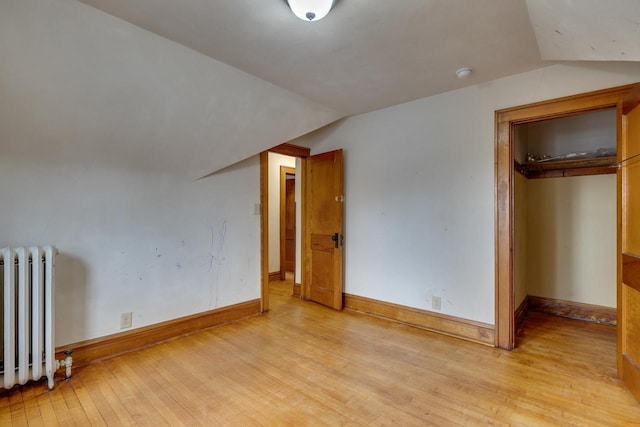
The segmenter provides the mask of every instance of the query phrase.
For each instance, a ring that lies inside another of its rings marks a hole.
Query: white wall
[[[527,181],[527,198],[526,225],[527,229],[526,268],[527,291],[530,295],[611,307],[616,307],[616,175],[597,175],[565,178],[535,179]]]
[[[275,153],[268,153],[268,158],[269,162],[268,166],[269,172],[268,184],[269,200],[269,220],[269,273],[280,272],[280,166],[296,168],[296,158]]]
[[[640,63],[599,63],[594,64],[557,65],[345,119],[304,138],[302,142],[312,145],[312,154],[338,148],[345,148],[345,248],[346,254],[345,291],[352,294],[430,310],[432,295],[442,297],[442,313],[493,324],[495,288],[494,259],[494,124],[495,110],[634,82],[640,80]]]
[[[133,312],[133,327],[139,327],[252,299],[259,298],[259,216],[254,215],[254,204],[259,202],[259,161],[255,157],[213,176],[194,182],[169,174],[125,171],[106,168],[89,163],[69,165],[58,161],[43,162],[0,155],[0,247],[19,245],[55,244],[60,252],[57,262],[56,344],[61,345],[118,332],[121,312]]]
[[[198,182],[187,178],[249,156],[336,118],[335,113],[174,43],[71,0],[5,0],[0,5],[0,245],[55,244],[60,248],[58,302],[57,346],[119,331],[119,313],[133,311],[134,328],[259,297],[259,217],[254,215],[254,204],[259,202],[259,164],[255,157]],[[494,278],[493,182],[494,113],[496,109],[640,80],[640,65],[621,63],[550,67],[351,118],[309,137],[316,152],[345,147],[346,183],[346,292],[428,309],[432,295],[442,296],[442,312],[493,324]],[[284,113],[296,115],[282,122]]]
[[[616,149],[616,108],[593,112],[556,119],[542,121],[520,126],[526,129],[528,143],[525,151],[539,155],[544,154],[554,156],[577,152],[596,150],[600,148],[611,149]]]
[[[54,244],[59,247],[57,305],[57,346],[118,332],[120,313],[132,311],[134,328],[259,297],[259,217],[254,214],[254,205],[259,202],[259,163],[254,154],[335,119],[335,112],[74,0],[8,0],[0,2],[0,243],[0,247],[12,245]],[[246,157],[244,161],[194,183],[193,178]]]

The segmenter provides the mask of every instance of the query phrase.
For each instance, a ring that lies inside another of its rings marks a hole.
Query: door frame
[[[495,259],[495,346],[507,350],[515,349],[515,310],[513,274],[514,211],[514,126],[611,108],[617,108],[616,143],[620,157],[621,125],[621,118],[623,99],[636,86],[632,84],[545,101],[495,111]],[[617,265],[617,293],[619,294],[621,264],[620,251],[620,202],[618,196],[617,231],[618,246]],[[618,173],[618,191],[620,183],[620,173]]]
[[[286,273],[285,263],[286,251],[286,175],[293,175],[297,186],[298,184],[295,168],[286,166],[280,166],[280,207],[279,211],[280,227],[280,266],[281,280],[284,281]]]
[[[301,158],[301,164],[300,177],[296,176],[302,186],[302,196],[300,202],[301,206],[302,220],[300,225],[302,233],[301,248],[306,247],[305,227],[306,219],[305,191],[306,160],[310,155],[310,148],[298,146],[291,144],[285,143],[260,153],[260,271],[261,293],[261,312],[265,312],[269,311],[269,226],[268,218],[269,204],[268,177],[269,169],[268,154],[269,152]],[[302,295],[306,295],[304,279],[307,266],[305,251],[302,251],[301,266],[303,279],[301,285]]]
[[[618,251],[619,255],[618,264],[618,315],[620,320],[618,324],[617,349],[618,375],[635,398],[640,402],[640,383],[637,368],[631,358],[627,357],[628,339],[626,334],[633,319],[637,323],[640,319],[632,318],[628,310],[628,297],[629,293],[628,288],[637,289],[636,278],[637,272],[632,272],[637,266],[637,258],[632,254],[622,251],[629,249],[628,240],[630,233],[626,230],[630,222],[630,206],[624,203],[624,199],[630,199],[629,178],[628,173],[619,172],[618,176],[619,194],[618,203],[619,214],[618,218],[619,231]],[[630,144],[629,114],[640,105],[640,83],[626,96],[619,111],[619,115],[622,139],[621,143],[624,150],[620,150],[617,161],[620,168],[624,167],[623,163],[636,157],[637,153],[629,154]]]

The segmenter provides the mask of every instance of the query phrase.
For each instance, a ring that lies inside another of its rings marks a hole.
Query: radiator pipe
[[[65,350],[64,352],[66,356],[65,359],[56,361],[57,367],[58,369],[62,367],[66,367],[65,374],[65,379],[68,380],[71,378],[71,372],[72,362],[73,360],[71,355],[73,352],[73,350]]]

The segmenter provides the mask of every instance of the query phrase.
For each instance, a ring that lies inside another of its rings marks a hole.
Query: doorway
[[[280,245],[280,263],[281,281],[291,281],[295,284],[297,249],[300,246],[296,244],[297,227],[298,221],[297,222],[296,195],[300,191],[296,189],[299,184],[296,179],[296,168],[285,166],[280,166],[280,184],[279,188],[280,200],[279,218],[280,226],[279,247]]]
[[[310,156],[310,149],[287,144],[283,144],[260,154],[260,207],[261,247],[261,312],[269,311],[269,278],[277,275],[270,275],[269,226],[270,221],[268,213],[270,209],[269,178],[269,153],[277,153],[298,158],[296,180],[301,188],[298,211],[301,219],[297,228],[300,232],[296,263],[296,281],[299,286],[299,297],[325,305],[337,310],[342,310],[344,297],[343,283],[344,245],[343,222],[343,150],[335,150]]]
[[[270,282],[276,280],[281,281],[286,274],[281,268],[282,250],[280,243],[283,237],[280,228],[282,222],[281,217],[282,206],[281,201],[282,196],[281,183],[283,170],[286,178],[287,170],[290,174],[292,170],[296,177],[296,183],[300,184],[304,182],[304,171],[302,167],[294,169],[286,165],[282,170],[277,162],[270,162],[270,156],[275,155],[287,159],[288,165],[298,165],[310,155],[310,149],[284,143],[260,154],[260,203],[261,213],[260,217],[261,225],[261,312],[269,311],[269,302]],[[304,235],[303,231],[304,221],[297,221],[296,228],[299,232],[300,248],[304,247]],[[296,207],[300,217],[304,211],[304,199],[301,197]],[[300,256],[294,264],[300,275],[303,267]],[[294,273],[293,289],[300,288],[299,281]],[[271,189],[269,183],[275,180],[278,184],[276,188]],[[272,223],[277,221],[278,227],[272,227]],[[269,255],[278,254],[277,258]]]
[[[299,161],[296,157],[269,152],[268,157],[268,206],[267,213],[268,217],[269,259],[269,277],[271,281],[283,281],[287,278],[293,284],[296,264],[296,254],[295,249],[296,234],[295,209],[296,191],[295,184],[300,181],[295,178],[299,168]],[[287,186],[289,190],[289,199],[287,200]],[[290,207],[287,213],[287,201]],[[290,250],[287,252],[287,242]]]
[[[616,226],[617,222],[616,201],[616,167],[610,167],[616,163],[616,110],[613,108],[514,126],[514,294],[516,310],[515,325],[518,330],[528,312],[534,311],[615,326],[616,312]]]
[[[623,97],[633,88],[633,84],[619,87],[522,106],[496,111],[496,170],[495,174],[496,190],[496,316],[495,324],[496,330],[496,347],[510,350],[515,347],[516,309],[514,283],[514,199],[515,193],[514,172],[515,132],[516,126],[556,118],[573,116],[582,113],[599,111],[613,108],[617,110],[617,145],[620,140],[620,117]]]

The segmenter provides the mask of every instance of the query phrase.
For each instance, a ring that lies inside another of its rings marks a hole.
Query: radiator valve
[[[65,350],[65,355],[66,355],[65,359],[56,361],[57,367],[58,369],[62,367],[66,367],[65,374],[65,378],[66,380],[70,379],[71,375],[71,371],[72,363],[73,360],[71,355],[73,352],[73,350]]]

